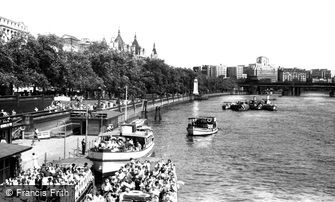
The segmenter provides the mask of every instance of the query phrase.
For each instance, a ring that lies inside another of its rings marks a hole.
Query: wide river
[[[276,97],[275,103],[279,108],[278,112],[258,111],[235,112],[229,110],[223,111],[221,107],[223,102],[249,99],[253,96],[222,96],[203,101],[196,101],[169,107],[162,111],[162,119],[161,123],[155,123],[152,117],[149,117],[149,124],[153,127],[155,134],[155,156],[170,159],[176,164],[178,179],[185,183],[178,192],[178,201],[184,202],[209,201],[335,201],[335,99],[320,96],[284,97]],[[218,133],[212,136],[192,138],[187,136],[186,127],[188,122],[187,118],[199,115],[208,115],[217,117],[218,125],[220,129]]]

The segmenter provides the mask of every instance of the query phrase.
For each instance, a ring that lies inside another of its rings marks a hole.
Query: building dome
[[[269,64],[269,59],[267,57],[261,56],[256,59],[256,63],[261,64],[264,66],[268,66]]]

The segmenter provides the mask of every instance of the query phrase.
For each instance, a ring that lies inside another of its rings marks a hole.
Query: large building
[[[231,67],[227,67],[227,77],[232,78],[237,78],[237,67],[235,66],[229,66]]]
[[[222,76],[225,78],[227,77],[227,66],[221,64],[218,66],[216,66],[217,70],[217,76],[215,77]]]
[[[267,57],[261,56],[256,59],[256,63],[252,64],[249,65],[249,67],[245,67],[243,71],[246,75],[247,73],[247,77],[259,80],[263,80],[273,82],[277,82],[278,80],[278,72],[277,68],[269,64],[269,60]]]
[[[77,38],[73,36],[65,34],[65,35],[62,36],[63,48],[64,51],[74,52],[78,52],[80,48],[79,43],[80,43],[80,39]]]
[[[220,76],[223,76],[225,79],[227,76],[227,67],[225,65],[219,64],[221,65],[207,65],[197,66],[193,67],[193,71],[196,72],[200,72],[207,77],[216,78]]]
[[[135,34],[133,42],[132,41],[131,45],[125,43],[121,36],[120,30],[118,30],[118,34],[116,38],[114,40],[113,36],[110,42],[110,47],[115,50],[121,52],[125,52],[130,53],[136,56],[145,56],[145,49],[140,46],[138,41],[137,40],[136,34]]]
[[[210,75],[210,66],[208,65],[203,65],[201,68],[201,73],[207,77],[211,76]]]
[[[195,66],[194,68],[193,66],[193,71],[196,72],[201,72],[202,68],[201,66]]]
[[[313,83],[322,82],[326,82],[330,83],[332,82],[331,75],[331,70],[323,69],[312,69],[310,74],[311,79]]]
[[[304,70],[306,69],[290,68],[280,68],[282,67],[278,68],[278,81],[281,82],[289,82],[293,81],[300,82],[306,82],[308,77],[308,71]]]
[[[25,26],[23,22],[16,22],[14,21],[0,16],[0,40],[1,38],[4,42],[8,42],[13,37],[21,35],[27,35],[28,33],[28,29],[26,25]]]

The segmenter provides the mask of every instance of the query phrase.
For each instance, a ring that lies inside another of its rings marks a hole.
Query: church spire
[[[156,59],[158,58],[157,52],[155,47],[155,43],[154,42],[153,47],[151,55],[151,58]]]

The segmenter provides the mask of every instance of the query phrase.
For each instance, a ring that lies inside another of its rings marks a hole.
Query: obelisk
[[[198,88],[198,81],[196,77],[194,80],[194,81],[193,95],[199,95]]]

